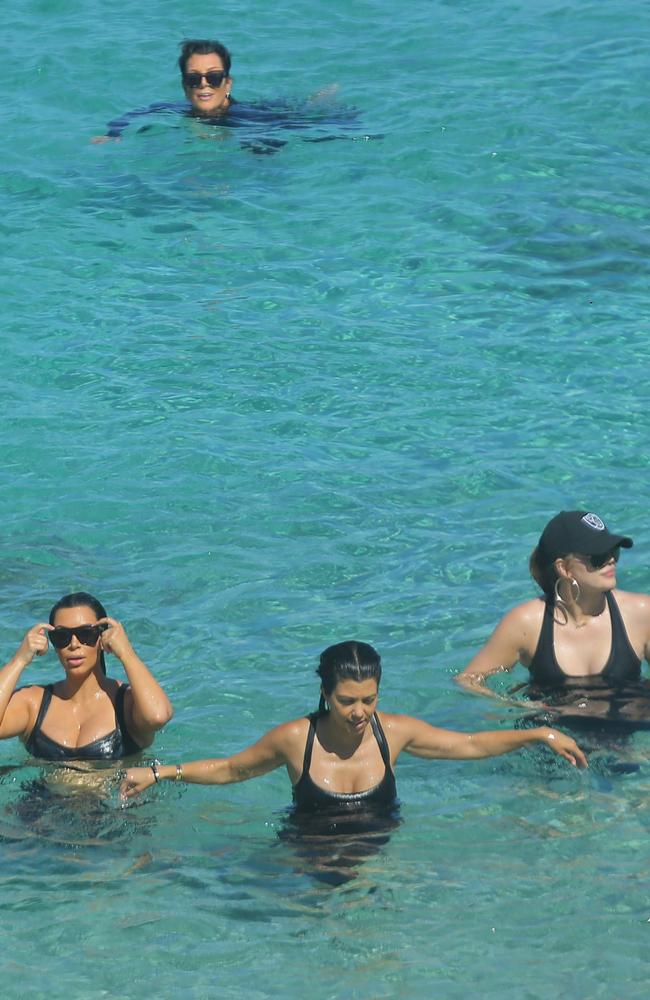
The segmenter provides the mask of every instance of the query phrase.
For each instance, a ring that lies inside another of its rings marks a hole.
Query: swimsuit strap
[[[53,684],[44,685],[42,698],[41,702],[35,723],[30,734],[30,739],[40,732],[41,726],[50,704],[53,691]]]
[[[605,594],[610,614],[610,619],[612,627],[612,638],[614,637],[615,629],[625,632],[625,628],[621,612],[615,599],[612,592],[610,591]]]
[[[125,722],[124,705],[125,695],[129,686],[128,683],[119,686],[116,696],[114,707],[117,724],[117,726],[122,733],[127,732]]]
[[[314,738],[316,733],[316,720],[318,713],[315,713],[308,716],[309,722],[309,729],[304,752],[303,763],[303,768],[301,777],[309,775]]]
[[[372,729],[379,747],[381,755],[383,761],[387,772],[392,772],[389,746],[379,719],[375,712],[371,719]]]

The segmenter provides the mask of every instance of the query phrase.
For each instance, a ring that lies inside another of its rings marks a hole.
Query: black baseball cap
[[[599,516],[591,512],[581,510],[577,511],[562,511],[549,521],[539,539],[538,549],[542,565],[551,565],[556,559],[571,553],[586,555],[600,555],[617,546],[630,548],[634,545],[631,538],[611,533]]]

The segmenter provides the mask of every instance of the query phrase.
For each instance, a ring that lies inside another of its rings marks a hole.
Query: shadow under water
[[[363,810],[350,813],[307,813],[292,809],[285,816],[277,838],[289,845],[297,862],[296,870],[332,887],[343,885],[358,877],[361,864],[378,854],[389,841],[391,833],[402,823],[398,802],[387,811]]]
[[[106,767],[85,765],[80,762],[73,765],[48,765],[41,767],[36,777],[30,777],[20,783],[18,796],[5,802],[3,810],[5,821],[0,827],[0,840],[37,840],[73,848],[89,848],[102,847],[146,830],[152,822],[152,818],[128,813],[119,807],[117,800],[120,770],[113,765]],[[31,761],[28,769],[32,774],[35,766]],[[12,768],[14,781],[17,768]]]
[[[634,760],[633,735],[650,731],[650,688],[643,682],[616,687],[599,676],[589,678],[576,678],[548,690],[526,684],[524,691],[526,698],[530,699],[532,711],[515,721],[515,728],[525,729],[548,725],[570,732],[590,759],[590,765],[610,773],[628,774],[639,770],[640,764]]]

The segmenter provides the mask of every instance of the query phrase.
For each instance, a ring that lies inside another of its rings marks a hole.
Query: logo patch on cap
[[[590,527],[598,531],[602,531],[605,530],[605,526],[602,520],[596,514],[592,513],[588,513],[583,516],[581,520]]]

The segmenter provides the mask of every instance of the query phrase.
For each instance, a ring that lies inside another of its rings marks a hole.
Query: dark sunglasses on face
[[[74,634],[82,645],[93,646],[96,644],[100,636],[108,627],[108,623],[100,623],[91,625],[83,625],[71,628],[60,626],[56,626],[53,631],[48,632],[48,637],[52,644],[57,649],[62,649],[66,647],[71,643]]]
[[[223,71],[212,71],[202,74],[198,72],[189,72],[183,75],[183,84],[191,89],[197,89],[201,87],[203,79],[211,87],[217,89],[222,86],[223,82],[227,78],[227,74]]]
[[[616,546],[606,552],[595,555],[589,555],[584,557],[585,564],[591,569],[594,570],[600,569],[613,559],[615,563],[618,561],[620,554],[620,546]]]

